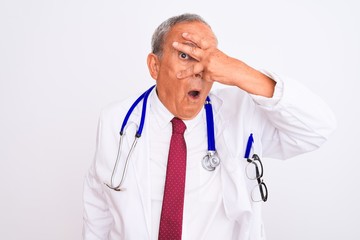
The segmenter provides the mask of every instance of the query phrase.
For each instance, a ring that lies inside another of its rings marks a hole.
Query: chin
[[[200,107],[195,108],[193,107],[189,107],[191,108],[185,109],[182,111],[178,113],[177,117],[184,120],[190,120],[194,118],[195,118],[202,108],[203,107],[198,108]]]

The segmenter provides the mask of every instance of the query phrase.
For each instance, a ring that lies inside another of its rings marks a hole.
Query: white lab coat
[[[262,157],[285,159],[318,148],[328,137],[335,127],[336,123],[333,114],[322,100],[295,81],[284,79],[282,93],[279,101],[252,96],[234,87],[222,89],[210,94],[214,113],[216,145],[219,156],[222,162],[216,171],[220,171],[224,207],[227,217],[238,222],[239,227],[233,239],[242,240],[265,240],[261,215],[261,203],[256,203],[251,200],[250,193],[256,181],[250,180],[246,177],[244,169],[246,165],[244,154],[249,135],[253,132],[254,140],[254,151]],[[99,122],[96,154],[94,163],[86,177],[84,187],[84,224],[83,235],[86,240],[124,239],[135,240],[150,239],[151,233],[151,207],[149,161],[149,151],[148,146],[151,139],[147,131],[150,127],[146,118],[143,134],[138,143],[130,161],[124,186],[127,190],[123,192],[117,192],[108,188],[104,183],[109,183],[117,153],[119,137],[119,131],[124,117],[135,98],[131,98],[121,103],[113,104],[103,110]],[[125,162],[125,158],[134,139],[135,131],[135,126],[140,120],[142,103],[137,105],[129,121],[125,137],[121,164]],[[270,76],[277,81],[282,81],[275,75]],[[120,165],[120,172],[124,168]]]

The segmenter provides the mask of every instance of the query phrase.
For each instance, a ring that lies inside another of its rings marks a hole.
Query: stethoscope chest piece
[[[204,169],[210,171],[214,171],[219,164],[220,164],[220,160],[215,151],[209,151],[207,155],[206,154],[202,160],[202,165]]]

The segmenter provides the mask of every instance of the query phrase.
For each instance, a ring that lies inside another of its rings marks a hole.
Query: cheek
[[[194,67],[194,66],[197,62],[193,60],[185,60],[187,61],[183,60],[185,61],[179,61],[178,66],[177,66],[179,71],[188,69],[192,67]]]
[[[173,59],[169,59],[164,61],[166,62],[163,64],[162,68],[166,74],[170,76],[175,75],[178,70],[180,66],[180,64],[176,63]]]
[[[166,64],[163,69],[163,73],[166,77],[165,76],[166,80],[167,81],[171,82],[170,81],[174,83],[174,81],[177,82],[181,82],[181,79],[178,79],[177,76],[178,73],[185,70],[189,68],[189,64],[179,63],[176,64]]]
[[[209,93],[212,87],[213,83],[214,82],[208,82],[204,80],[203,79],[205,91],[208,93]]]

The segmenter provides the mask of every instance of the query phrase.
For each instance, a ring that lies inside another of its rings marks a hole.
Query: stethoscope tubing
[[[216,152],[215,143],[214,124],[213,112],[211,104],[211,100],[210,100],[209,96],[207,96],[205,104],[206,116],[207,126],[207,130],[208,148],[208,152],[213,151],[211,152]]]
[[[145,121],[147,105],[147,101],[150,93],[156,85],[152,85],[149,89],[139,96],[131,106],[126,114],[121,127],[120,132],[119,146],[117,156],[111,178],[110,184],[106,184],[110,188],[117,191],[125,190],[121,187],[125,179],[128,167],[129,161],[132,155],[139,138],[140,138],[142,133]],[[116,187],[114,181],[114,177],[117,170],[122,151],[123,136],[125,135],[125,129],[128,121],[133,111],[138,104],[143,100],[141,116],[140,123],[136,132],[134,141],[130,149],[125,161],[125,165],[123,171],[120,182]],[[202,163],[204,168],[209,171],[213,171],[219,165],[220,161],[216,154],[215,142],[214,123],[212,107],[210,98],[207,96],[205,104],[206,120],[207,126],[208,148],[207,154],[204,158]]]
[[[154,85],[151,87],[139,97],[136,100],[132,105],[128,111],[121,126],[120,135],[122,135],[124,134],[124,130],[131,115],[133,111],[138,104],[141,100],[145,100],[143,102],[141,118],[140,122],[136,135],[139,138],[141,136],[145,120],[146,112],[146,108],[147,100],[149,95],[152,90],[156,85]]]
[[[155,85],[149,88],[149,89],[136,99],[136,101],[132,104],[125,117],[120,130],[120,135],[118,151],[115,163],[111,177],[111,181],[110,184],[105,183],[108,187],[116,191],[121,191],[125,189],[121,188],[121,186],[122,186],[126,176],[129,163],[129,161],[135,148],[139,138],[141,137],[146,115],[146,106],[148,97],[150,93],[155,86]],[[132,144],[129,152],[126,158],[124,167],[120,182],[117,186],[115,186],[114,181],[115,172],[117,171],[118,166],[122,151],[123,138],[125,134],[125,129],[128,121],[132,113],[135,108],[139,103],[142,99],[144,101],[143,102],[141,118],[139,126],[135,135],[135,138]]]

